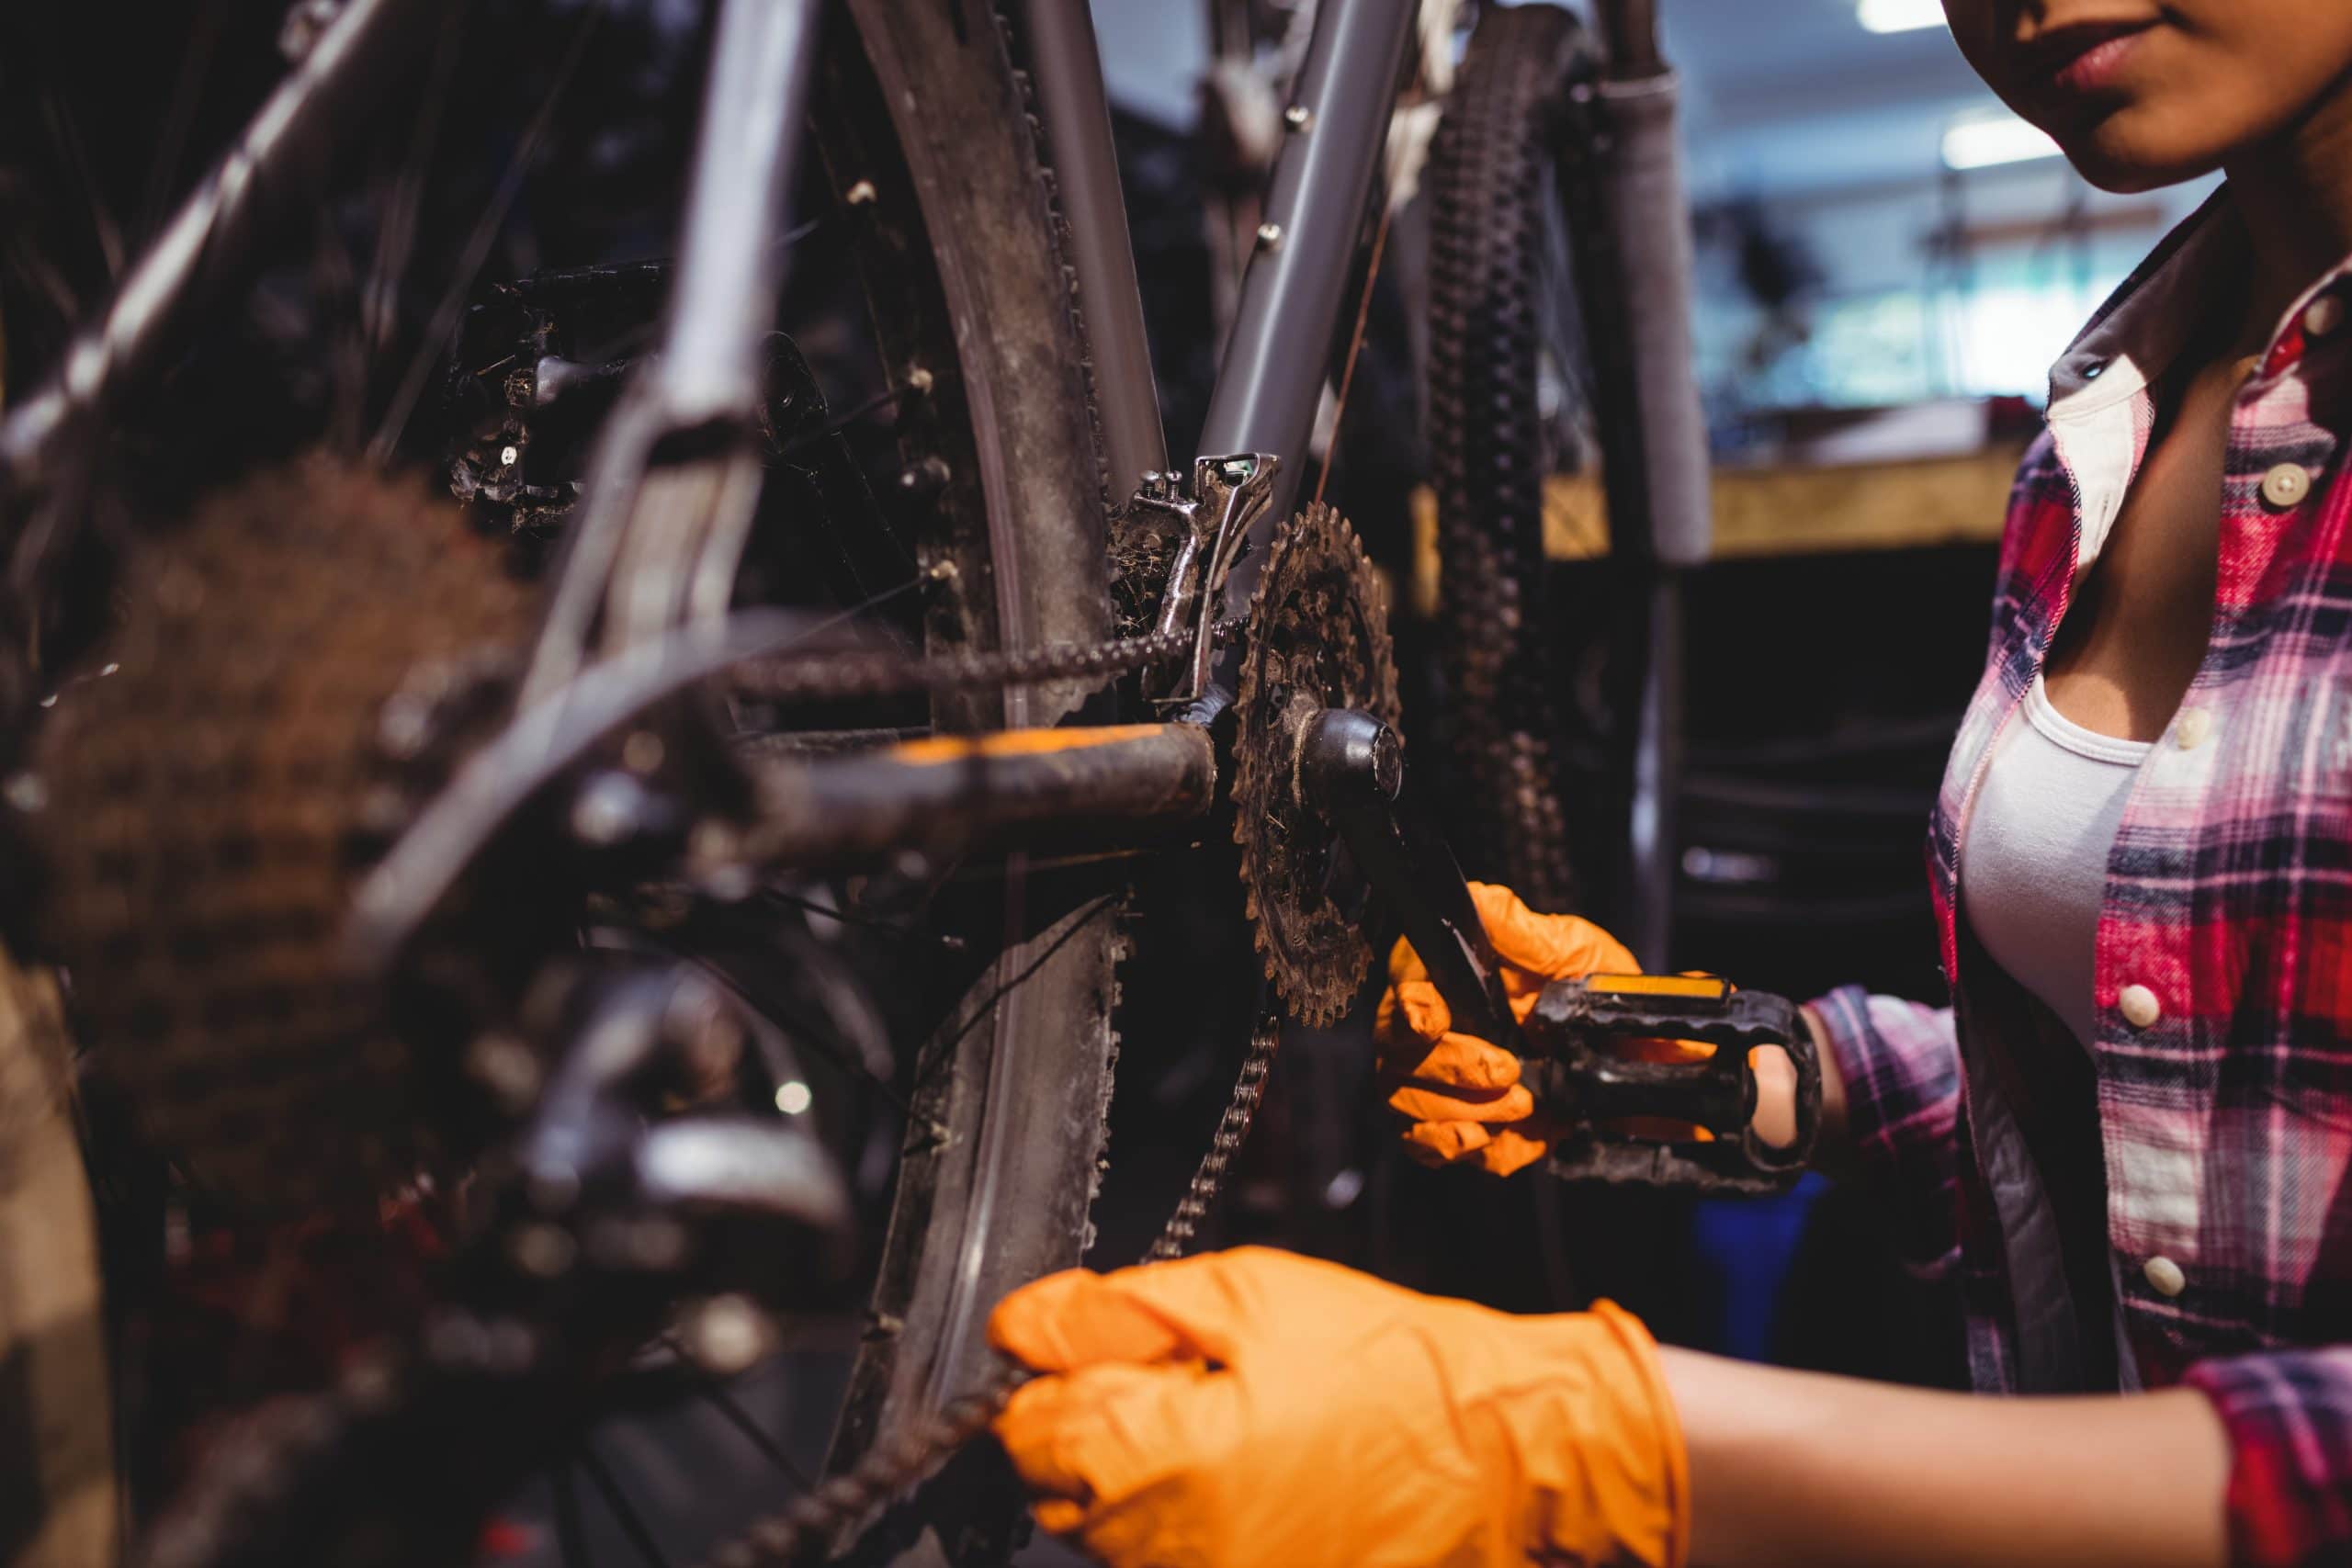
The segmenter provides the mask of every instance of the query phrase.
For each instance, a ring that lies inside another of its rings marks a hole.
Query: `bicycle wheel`
[[[1483,7],[1440,123],[1423,183],[1431,202],[1429,405],[1440,546],[1440,638],[1448,755],[1458,761],[1449,791],[1455,840],[1469,874],[1510,885],[1536,909],[1571,908],[1577,890],[1570,850],[1566,699],[1545,607],[1543,515],[1545,477],[1576,465],[1582,358],[1572,317],[1555,165],[1556,125],[1584,47],[1577,17],[1557,6]]]
[[[64,687],[36,753],[51,802],[38,832],[54,872],[44,919],[99,1066],[122,1087],[151,1141],[207,1182],[199,1201],[232,1216],[289,1194],[375,1188],[422,1158],[466,1152],[467,1128],[443,1119],[455,1042],[401,1041],[370,1018],[324,1042],[287,1034],[276,1003],[262,1005],[268,1048],[224,1048],[216,1011],[164,1018],[175,970],[138,968],[125,933],[148,932],[172,964],[225,966],[213,998],[239,990],[217,919],[257,863],[246,825],[298,823],[313,879],[301,911],[266,932],[266,961],[316,970],[338,897],[359,869],[342,856],[370,807],[342,760],[452,621],[450,577],[469,565],[415,538],[462,534],[413,488],[344,460],[311,459],[220,485],[185,525],[132,546],[129,613],[178,615],[170,635],[130,625],[99,639],[108,678]],[[868,607],[933,650],[1097,641],[1110,631],[1102,483],[1084,333],[1035,129],[993,8],[982,0],[922,8],[856,0],[828,31],[802,191],[832,256],[797,270],[803,302],[835,280],[861,299],[863,321],[814,358],[841,417],[818,446],[853,467],[787,464],[770,486],[821,511],[826,527],[765,552],[753,566],[801,601]],[[983,875],[903,874],[963,953],[948,995],[905,1010],[935,1021],[906,1054],[904,1146],[867,1260],[874,1284],[848,1365],[805,1380],[841,1401],[825,1465],[847,1465],[881,1435],[984,1382],[986,1310],[1011,1286],[1080,1258],[1103,1140],[1125,887],[1116,870],[1025,868],[1018,860]],[[1020,1510],[1015,1493],[956,1476],[888,1518],[868,1550],[981,1562],[1004,1549]],[[611,1524],[640,1549],[685,1558],[775,1506],[778,1483],[710,1487],[667,1517],[591,1468]],[[1069,682],[859,716],[875,734],[1052,723],[1108,693]],[[213,704],[201,745],[141,744],[172,732],[186,684],[216,654],[254,679],[249,705]],[[484,611],[461,626],[468,647],[523,629],[527,594],[457,594]],[[333,605],[368,598],[395,642],[365,658]],[[272,749],[300,718],[310,748],[283,767]],[[745,745],[802,745],[799,727],[779,720]],[[316,599],[301,590],[346,568],[368,576]],[[861,918],[854,896],[831,890],[835,926]],[[573,1541],[559,1516],[544,1545],[569,1561]],[[185,1031],[190,1053],[155,1050],[157,1031]],[[286,790],[260,812],[254,771]],[[35,1423],[73,1416],[52,1405],[23,1413]],[[795,1410],[794,1434],[826,1431]],[[834,724],[822,744],[856,744]]]
[[[944,1133],[911,1144],[904,1159],[871,1319],[828,1464],[839,1469],[906,1418],[982,1384],[992,1362],[983,1334],[988,1309],[1012,1286],[1078,1261],[1090,1236],[1116,1048],[1112,1015],[1124,942],[1124,884],[1085,873],[1024,877],[1030,906],[973,990],[979,1006],[957,1010],[924,1050],[926,1061],[948,1053],[953,1070],[923,1074],[915,1116]],[[953,331],[972,409],[976,479],[966,516],[987,519],[1001,645],[1099,641],[1112,631],[1102,457],[1075,277],[1060,263],[1060,220],[1033,109],[991,5],[911,8],[888,0],[852,0],[940,265],[935,333]],[[893,1521],[891,1530],[924,1561],[983,1562],[1005,1549],[1021,1509],[1016,1496],[984,1482],[939,1487],[932,1504]],[[1048,725],[1101,694],[1069,683],[1012,696],[1004,722]],[[978,583],[983,562],[972,558],[956,580]]]

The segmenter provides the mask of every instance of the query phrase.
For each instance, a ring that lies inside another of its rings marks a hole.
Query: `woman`
[[[1008,1300],[994,1324],[1001,1344],[1047,1375],[1022,1391],[1000,1428],[1047,1523],[1114,1563],[1510,1562],[2273,1564],[2352,1562],[2352,487],[2337,460],[2352,386],[2352,0],[1946,0],[1955,39],[1988,83],[2103,188],[2135,191],[2223,169],[2224,190],[2161,246],[2053,368],[2048,434],[2025,460],[2007,522],[1986,672],[1963,724],[1930,831],[1930,876],[1956,1007],[1948,1012],[1842,990],[1809,1010],[1826,1066],[1826,1139],[1899,1205],[1920,1267],[1960,1277],[1978,1387],[2037,1396],[2002,1401],[1859,1383],[1660,1349],[1621,1311],[1515,1320],[1274,1254],[1241,1253],[1107,1276],[1059,1275]],[[1418,1151],[1508,1174],[1543,1148],[1511,1057],[1459,1034],[1401,954],[1381,1034]],[[1622,964],[1605,935],[1487,894],[1487,917],[1508,957],[1543,976]]]

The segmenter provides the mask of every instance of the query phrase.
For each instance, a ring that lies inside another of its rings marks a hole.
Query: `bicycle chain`
[[[1182,1257],[1220,1192],[1229,1167],[1250,1131],[1279,1043],[1280,1016],[1272,1014],[1258,1025],[1239,1069],[1230,1100],[1187,1190],[1146,1255],[1145,1261],[1163,1261]]]
[[[1194,634],[1187,629],[1090,644],[1057,644],[1030,649],[958,652],[919,657],[884,651],[763,659],[739,666],[729,676],[739,696],[768,701],[829,701],[900,694],[1036,683],[1063,679],[1106,676],[1165,662],[1191,652]],[[1217,637],[1230,635],[1230,623],[1216,627]]]
[[[909,1423],[840,1474],[827,1479],[780,1513],[756,1524],[707,1556],[705,1568],[788,1568],[837,1538],[841,1532],[889,1498],[913,1487],[989,1427],[1030,1373],[1010,1367],[991,1382]],[[1238,1072],[1231,1098],[1190,1185],[1143,1259],[1148,1263],[1182,1257],[1218,1197],[1233,1159],[1248,1138],[1279,1043],[1279,1015],[1269,1014],[1258,1026]]]

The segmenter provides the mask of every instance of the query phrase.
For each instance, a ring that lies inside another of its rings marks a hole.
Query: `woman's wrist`
[[[1836,1175],[1850,1165],[1851,1156],[1847,1086],[1825,1021],[1815,1009],[1807,1004],[1799,1010],[1812,1039],[1820,1073],[1821,1089],[1820,1127],[1815,1159],[1815,1165]]]
[[[1776,1047],[1765,1046],[1751,1053],[1750,1065],[1758,1088],[1752,1126],[1759,1137],[1775,1147],[1785,1147],[1795,1141],[1798,1120],[1799,1080],[1792,1057]],[[1810,1007],[1801,1010],[1804,1024],[1811,1034],[1821,1072],[1821,1114],[1815,1157],[1843,1144],[1846,1122],[1845,1087],[1829,1045],[1824,1024]]]

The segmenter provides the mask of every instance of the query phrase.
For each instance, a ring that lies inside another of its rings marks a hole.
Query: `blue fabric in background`
[[[1690,1232],[1702,1296],[1721,1314],[1702,1339],[1702,1348],[1752,1361],[1770,1360],[1779,1299],[1814,1202],[1827,1188],[1826,1178],[1809,1172],[1787,1193],[1761,1199],[1704,1201],[1695,1205]]]

